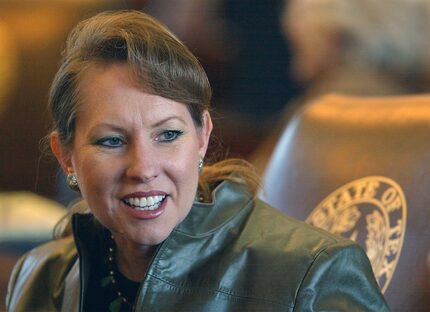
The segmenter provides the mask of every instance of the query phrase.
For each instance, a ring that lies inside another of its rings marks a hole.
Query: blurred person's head
[[[310,82],[323,73],[336,67],[348,66],[354,68],[366,68],[406,78],[417,75],[422,70],[427,32],[427,15],[425,0],[287,0],[284,11],[282,25],[285,34],[291,45],[293,52],[293,68],[297,79],[302,82]]]

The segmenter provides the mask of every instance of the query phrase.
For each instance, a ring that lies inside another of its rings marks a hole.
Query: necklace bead
[[[123,304],[125,304],[132,308],[133,308],[133,305],[124,295],[118,288],[118,284],[115,277],[117,268],[115,262],[115,242],[113,236],[110,236],[110,242],[109,242],[111,246],[108,249],[108,266],[110,281],[112,285],[114,290],[118,297],[117,299]]]

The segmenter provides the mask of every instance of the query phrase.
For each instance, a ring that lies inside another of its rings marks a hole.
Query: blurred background
[[[242,157],[252,160],[262,173],[272,148],[277,140],[277,131],[282,130],[292,114],[303,104],[324,93],[337,92],[353,94],[384,95],[427,92],[429,88],[428,58],[428,0],[286,0],[37,0],[0,0],[0,131],[2,140],[0,146],[0,191],[30,191],[65,204],[69,201],[68,195],[61,192],[63,185],[57,166],[42,140],[49,133],[50,121],[46,106],[49,87],[59,63],[67,34],[78,21],[103,10],[135,9],[145,11],[162,21],[178,35],[199,58],[207,72],[213,88],[213,116],[215,127],[213,149],[217,157]]]
[[[47,110],[47,97],[50,85],[59,63],[67,34],[78,21],[104,10],[134,9],[141,10],[161,20],[181,38],[199,58],[207,72],[214,91],[212,116],[215,124],[215,137],[212,149],[217,158],[242,157],[251,160],[262,173],[280,133],[295,112],[305,103],[322,94],[332,92],[375,95],[418,93],[428,92],[430,88],[428,36],[429,5],[428,0],[151,0],[0,0],[0,263],[4,277],[0,275],[0,305],[4,297],[6,280],[16,257],[31,246],[47,238],[53,225],[63,213],[73,195],[65,190],[63,178],[54,159],[47,152],[42,140],[49,132],[50,122]]]
[[[5,191],[28,190],[57,200],[57,175],[56,164],[50,156],[43,153],[45,147],[41,139],[49,133],[50,121],[46,106],[49,87],[58,66],[66,37],[71,28],[80,20],[107,9],[138,9],[153,15],[166,24],[183,40],[198,57],[207,71],[214,90],[213,109],[217,141],[223,144],[221,150],[231,156],[247,157],[269,130],[269,123],[296,91],[296,85],[292,82],[289,72],[289,53],[282,34],[279,22],[282,0],[248,0],[244,1],[218,0],[159,0],[155,1],[75,0],[0,0],[0,131],[2,139],[0,146],[0,190]]]

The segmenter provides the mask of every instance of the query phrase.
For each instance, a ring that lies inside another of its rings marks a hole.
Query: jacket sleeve
[[[7,311],[15,312],[26,311],[59,311],[61,307],[64,292],[65,280],[71,268],[77,260],[76,250],[74,247],[72,238],[64,238],[66,239],[55,240],[39,246],[23,255],[18,261],[13,270],[9,281],[8,292],[6,299],[6,307]]]
[[[318,253],[305,275],[297,295],[294,311],[371,311],[384,312],[390,310],[382,294],[376,281],[369,261],[365,253],[360,246],[349,242],[344,243],[338,243],[326,248]]]
[[[9,280],[7,293],[6,298],[6,311],[13,311],[12,304],[13,298],[15,297],[16,287],[16,282],[17,280],[22,267],[26,256],[22,256],[15,265],[13,269]]]

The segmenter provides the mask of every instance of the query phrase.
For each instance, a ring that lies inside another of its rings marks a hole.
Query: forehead
[[[94,101],[98,98],[105,99],[119,92],[126,93],[130,93],[138,91],[143,92],[145,91],[145,85],[140,81],[130,65],[122,63],[92,62],[83,70],[79,77],[79,83],[78,87],[79,97],[82,103],[90,101]]]
[[[131,120],[135,119],[139,122],[143,122],[143,120],[159,120],[171,116],[179,116],[186,121],[192,121],[190,113],[186,105],[160,96],[154,95],[145,90],[145,87],[129,65],[124,63],[116,63],[112,64],[96,64],[89,66],[81,76],[79,88],[79,104],[77,118],[77,122],[84,120],[94,122],[108,118],[113,119],[119,122],[123,119]]]

